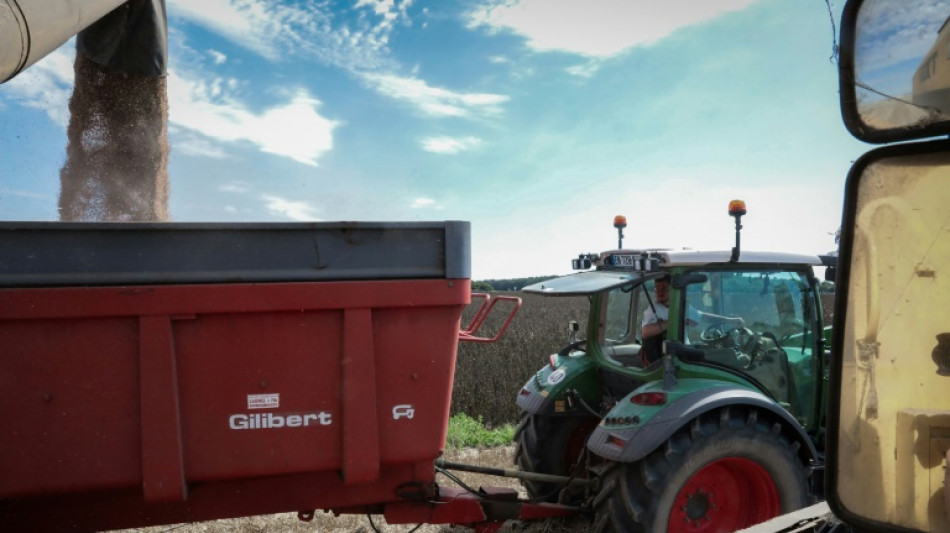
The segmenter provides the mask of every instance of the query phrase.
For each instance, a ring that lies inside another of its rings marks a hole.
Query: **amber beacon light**
[[[740,233],[742,228],[741,221],[741,217],[747,213],[745,202],[742,200],[732,200],[729,204],[729,215],[735,217],[736,244],[732,251],[730,261],[734,262],[738,261],[740,253]]]

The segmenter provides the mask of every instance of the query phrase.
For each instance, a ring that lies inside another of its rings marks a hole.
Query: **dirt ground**
[[[472,529],[439,525],[391,525],[386,523],[382,516],[372,516],[373,524],[366,515],[349,515],[336,517],[329,513],[318,513],[311,522],[299,521],[295,512],[188,524],[179,524],[124,530],[120,533],[290,533],[373,533],[377,531],[385,533],[425,533],[446,532],[465,533]],[[512,469],[513,445],[499,448],[448,450],[444,456],[447,461],[508,469]],[[589,525],[584,518],[570,520],[553,520],[531,523],[507,522],[499,531],[508,533],[553,533],[586,532]],[[482,475],[463,472],[452,472],[473,488],[484,486],[497,486],[514,488],[520,491],[522,497],[526,496],[517,479]],[[437,482],[445,486],[454,486],[454,482],[438,474]]]

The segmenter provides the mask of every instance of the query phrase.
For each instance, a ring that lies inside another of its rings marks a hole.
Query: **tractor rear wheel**
[[[768,419],[756,410],[732,408],[701,416],[676,433],[664,445],[636,463],[605,462],[596,466],[595,474],[601,477],[601,486],[594,502],[596,532],[676,533],[695,532],[711,533],[736,531],[803,507],[809,503],[808,487],[804,467],[797,454],[799,444],[786,438],[779,423]]]
[[[514,435],[516,446],[514,462],[522,471],[568,476],[586,477],[583,465],[577,465],[584,449],[588,437],[600,420],[589,416],[555,416],[535,415],[524,412]],[[537,501],[558,502],[563,484],[526,480],[521,481],[529,496]]]

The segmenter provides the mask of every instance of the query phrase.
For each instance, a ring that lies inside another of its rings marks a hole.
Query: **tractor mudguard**
[[[601,401],[600,390],[600,378],[593,358],[585,355],[576,355],[566,356],[554,355],[552,358],[553,364],[546,365],[528,379],[517,396],[517,404],[523,411],[533,414],[564,414],[585,410],[582,406],[568,402],[565,397],[570,389],[576,391],[581,399],[596,410]]]
[[[789,427],[795,430],[800,441],[805,443],[809,459],[816,459],[818,455],[816,448],[805,430],[791,414],[771,399],[759,392],[745,387],[704,379],[680,379],[674,391],[663,391],[661,383],[653,382],[646,384],[629,394],[610,411],[590,436],[587,446],[593,453],[610,460],[620,462],[634,462],[643,458],[667,440],[677,431],[702,414],[725,406],[734,405],[752,406],[776,415]],[[666,395],[665,403],[653,405],[643,405],[632,403],[631,398],[645,393],[661,393]]]

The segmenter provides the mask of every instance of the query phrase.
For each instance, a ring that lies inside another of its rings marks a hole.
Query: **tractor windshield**
[[[816,325],[816,309],[807,275],[799,272],[770,270],[750,271],[706,271],[707,282],[689,285],[685,292],[686,312],[682,313],[684,342],[704,351],[706,364],[727,367],[751,377],[808,427],[815,412],[814,398],[819,372],[817,366],[815,337],[811,334]]]

